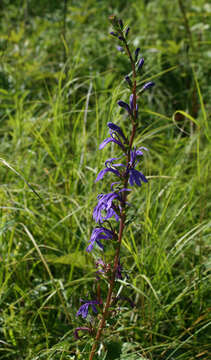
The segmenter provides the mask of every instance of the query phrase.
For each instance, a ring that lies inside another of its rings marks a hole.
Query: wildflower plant
[[[121,100],[117,102],[118,106],[124,110],[128,116],[128,128],[132,131],[128,134],[124,133],[121,127],[115,123],[111,122],[107,123],[109,136],[98,146],[100,151],[113,142],[121,154],[119,157],[111,158],[105,161],[105,166],[99,173],[95,181],[107,180],[113,177],[115,181],[110,184],[110,192],[106,193],[102,193],[97,196],[97,203],[93,211],[93,218],[97,225],[93,230],[86,251],[89,253],[97,248],[103,253],[103,259],[99,258],[96,264],[97,269],[96,276],[96,294],[93,298],[85,300],[81,300],[82,303],[76,315],[89,323],[89,327],[87,326],[78,327],[75,331],[75,337],[79,338],[78,331],[87,331],[94,339],[89,358],[89,360],[94,359],[103,331],[112,315],[114,308],[118,301],[125,300],[133,307],[134,303],[128,296],[119,296],[118,280],[123,278],[123,270],[120,258],[120,252],[124,229],[126,225],[127,215],[127,211],[129,204],[127,200],[128,196],[131,192],[133,187],[141,187],[143,183],[147,183],[148,181],[144,174],[140,171],[140,161],[144,154],[148,150],[144,146],[137,148],[134,144],[139,118],[138,112],[137,93],[141,94],[148,89],[154,86],[154,82],[147,82],[141,89],[137,90],[137,79],[140,75],[145,60],[140,55],[140,47],[131,52],[127,39],[130,31],[130,27],[124,27],[122,20],[115,16],[111,16],[110,21],[114,30],[110,33],[118,42],[117,49],[128,57],[131,65],[131,74],[125,76],[125,82],[130,91],[129,102]],[[112,243],[114,250],[113,262],[107,264],[105,250],[107,241]],[[101,299],[101,280],[106,280],[107,288],[107,295],[106,299]]]

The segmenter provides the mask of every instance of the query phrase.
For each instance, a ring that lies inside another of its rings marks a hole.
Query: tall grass
[[[1,21],[0,108],[1,123],[0,136],[1,179],[0,184],[0,303],[0,359],[18,360],[53,359],[85,359],[91,347],[85,334],[79,342],[74,339],[73,334],[78,322],[75,318],[80,298],[91,292],[94,275],[92,262],[85,251],[92,228],[92,210],[98,190],[94,180],[104,160],[113,155],[113,149],[105,149],[102,155],[96,148],[106,135],[106,123],[113,120],[114,113],[124,129],[125,123],[116,105],[117,100],[127,98],[127,93],[119,82],[120,75],[125,73],[125,63],[109,39],[107,16],[115,12],[133,25],[134,43],[140,46],[147,60],[143,80],[156,80],[154,96],[148,94],[141,106],[141,118],[136,145],[144,144],[149,150],[144,161],[144,170],[150,180],[149,186],[134,192],[130,216],[123,243],[123,265],[128,271],[128,278],[120,281],[123,288],[128,287],[137,307],[131,310],[127,303],[122,303],[123,311],[111,333],[105,332],[106,358],[99,354],[98,359],[160,359],[171,360],[207,359],[211,356],[210,282],[210,159],[209,94],[208,75],[210,54],[208,33],[210,6],[205,0],[187,1],[185,9],[193,41],[193,49],[184,22],[184,17],[177,2],[149,1],[113,2],[89,0],[67,2],[66,24],[64,37],[64,3],[51,5],[28,0],[28,16],[18,2],[6,1],[1,4],[1,12],[4,16]]]

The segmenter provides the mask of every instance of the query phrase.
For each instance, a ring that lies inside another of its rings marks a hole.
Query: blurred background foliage
[[[120,305],[120,312],[105,334],[104,350],[107,355],[99,354],[97,359],[178,359],[207,359],[211,356],[210,313],[211,304],[210,295],[210,130],[209,126],[210,106],[210,27],[211,5],[207,0],[130,0],[126,1],[118,0],[0,0],[0,160],[1,164],[0,185],[0,210],[1,214],[0,233],[0,359],[87,359],[90,343],[86,334],[79,342],[73,338],[74,328],[82,324],[75,316],[81,299],[94,292],[94,261],[100,254],[87,255],[85,249],[93,227],[92,212],[98,192],[108,191],[105,181],[95,186],[94,180],[105,159],[114,155],[116,150],[109,148],[102,153],[96,150],[107,132],[106,123],[113,120],[128,130],[127,120],[115,105],[119,98],[127,100],[129,94],[124,84],[124,77],[130,70],[127,58],[117,51],[117,41],[109,36],[110,27],[108,16],[115,13],[131,28],[130,45],[141,48],[141,53],[145,59],[144,70],[139,83],[151,80],[156,81],[156,88],[139,99],[141,119],[136,142],[137,147],[143,144],[150,150],[143,161],[143,170],[150,180],[149,186],[135,190],[122,250],[123,267],[130,270],[123,286],[126,295],[128,289],[136,305],[134,310],[126,303]],[[34,191],[26,184],[28,180]]]

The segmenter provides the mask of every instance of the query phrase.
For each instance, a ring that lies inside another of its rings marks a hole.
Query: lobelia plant
[[[129,47],[127,39],[130,28],[128,27],[124,28],[123,22],[115,16],[111,16],[110,20],[114,30],[110,33],[113,37],[117,38],[121,46],[118,45],[118,50],[125,53],[129,58],[132,71],[132,76],[126,75],[125,80],[131,92],[128,104],[120,99],[117,104],[128,113],[128,117],[131,124],[131,133],[126,136],[120,126],[108,121],[109,136],[100,144],[99,149],[101,150],[108,144],[112,142],[116,144],[121,156],[106,160],[104,169],[99,172],[95,181],[96,183],[105,177],[108,173],[112,173],[117,181],[112,182],[110,186],[111,192],[104,194],[99,194],[97,198],[98,202],[93,211],[93,218],[97,224],[92,232],[86,252],[90,252],[97,247],[104,253],[104,240],[108,240],[113,244],[114,252],[113,263],[105,263],[105,255],[97,261],[96,295],[90,300],[81,300],[82,304],[76,315],[81,317],[88,320],[89,326],[78,327],[75,331],[75,337],[79,339],[79,331],[87,331],[94,339],[89,358],[89,360],[93,359],[97,350],[102,333],[114,310],[114,307],[118,300],[125,300],[129,301],[130,305],[134,306],[133,302],[127,297],[120,297],[118,287],[117,289],[118,279],[123,279],[121,262],[120,261],[120,251],[124,229],[126,224],[128,203],[127,198],[131,190],[128,186],[141,186],[142,182],[147,183],[148,181],[142,172],[137,169],[139,163],[144,151],[148,150],[144,147],[137,148],[133,145],[136,133],[138,117],[137,90],[137,84],[136,80],[139,75],[144,63],[144,59],[139,56],[140,48],[135,49],[134,56]],[[104,301],[101,297],[101,293],[100,288],[102,279],[106,279],[107,289],[107,296]],[[138,92],[140,95],[146,90],[154,86],[154,82],[147,82]],[[89,313],[93,315],[100,314],[93,318]]]

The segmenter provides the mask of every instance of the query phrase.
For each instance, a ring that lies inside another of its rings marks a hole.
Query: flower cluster
[[[109,135],[104,139],[98,148],[101,150],[110,143],[114,143],[122,156],[110,158],[105,161],[105,166],[98,174],[95,180],[97,182],[105,178],[111,178],[110,192],[104,193],[100,193],[97,197],[97,203],[93,211],[93,218],[97,225],[93,230],[86,251],[89,252],[96,250],[100,250],[103,255],[109,241],[113,243],[115,252],[114,257],[113,264],[107,263],[99,257],[96,264],[98,269],[97,274],[97,280],[105,277],[109,284],[109,288],[106,302],[103,307],[102,318],[102,322],[98,329],[100,329],[96,336],[96,341],[98,340],[105,322],[111,303],[118,299],[125,300],[134,305],[132,301],[127,297],[111,296],[117,279],[123,280],[123,271],[120,259],[120,249],[123,231],[125,225],[128,202],[127,197],[133,186],[140,186],[148,181],[144,174],[139,169],[140,162],[145,151],[149,150],[145,147],[137,147],[133,144],[135,136],[137,123],[139,114],[138,113],[136,77],[141,73],[144,64],[144,60],[140,53],[140,48],[135,49],[135,51],[132,55],[127,42],[127,38],[130,30],[129,26],[124,28],[122,20],[112,16],[110,19],[114,29],[110,34],[116,38],[121,43],[118,49],[129,57],[131,63],[132,75],[126,75],[125,80],[130,90],[130,94],[128,103],[122,100],[117,101],[118,106],[126,111],[130,120],[132,127],[131,133],[127,135],[120,126],[112,122],[107,123]],[[83,303],[77,312],[77,316],[81,315],[83,319],[87,318],[90,308],[94,314],[97,314],[99,305],[104,305],[98,291],[95,299],[91,300],[81,300]],[[148,82],[139,90],[139,94],[154,86],[154,82]],[[75,335],[78,339],[78,331],[81,330],[92,332],[89,328],[83,327],[78,327]],[[90,358],[92,360],[93,354]]]

